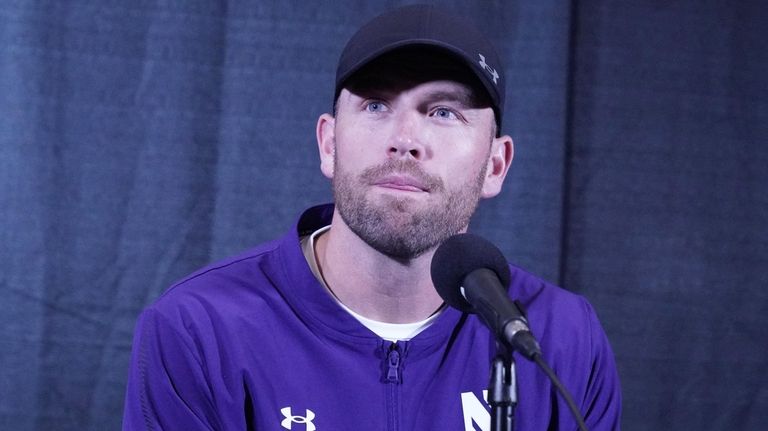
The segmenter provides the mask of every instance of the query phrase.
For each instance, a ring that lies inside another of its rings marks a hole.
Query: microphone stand
[[[515,370],[511,349],[501,343],[497,343],[497,354],[493,359],[491,365],[491,373],[488,394],[488,401],[491,408],[491,431],[513,431],[514,427],[514,409],[517,403],[517,394]]]

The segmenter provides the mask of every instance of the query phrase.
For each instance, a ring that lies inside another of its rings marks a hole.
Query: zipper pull
[[[388,369],[386,379],[387,382],[394,383],[398,383],[400,379],[399,373],[400,361],[400,353],[398,349],[396,342],[390,349],[387,356]]]

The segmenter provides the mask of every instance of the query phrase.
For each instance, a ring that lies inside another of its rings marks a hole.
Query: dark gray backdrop
[[[330,108],[335,65],[341,46],[362,21],[403,2],[313,1],[6,1],[0,5],[0,430],[118,430],[133,326],[139,310],[174,281],[197,267],[274,237],[289,227],[303,207],[330,200],[329,184],[319,173],[314,137],[315,117]],[[768,150],[767,9],[763,1],[440,1],[476,21],[498,44],[510,76],[505,131],[516,139],[516,156],[503,195],[482,205],[472,228],[496,242],[511,260],[586,297],[595,305],[615,349],[624,391],[625,430],[759,430],[768,428],[768,275]]]

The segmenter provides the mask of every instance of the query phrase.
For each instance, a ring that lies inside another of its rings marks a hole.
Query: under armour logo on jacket
[[[486,63],[486,59],[485,58],[482,54],[478,54],[478,55],[480,59],[478,62],[481,67],[490,74],[495,85],[496,83],[497,85],[497,81],[499,77],[499,76],[498,72],[492,67]]]
[[[293,415],[290,407],[285,407],[281,409],[281,412],[285,418],[281,423],[281,426],[286,429],[291,430],[293,423],[305,424],[306,431],[315,431],[316,428],[312,421],[315,417],[315,413],[307,408],[306,411],[306,416]]]

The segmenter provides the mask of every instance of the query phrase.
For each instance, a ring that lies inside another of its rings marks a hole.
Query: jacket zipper
[[[397,343],[393,343],[390,347],[387,356],[387,371],[386,380],[388,383],[392,383],[397,384],[400,380],[400,352]]]
[[[388,409],[387,418],[388,430],[393,431],[397,431],[399,422],[399,385],[401,381],[401,371],[403,354],[405,346],[401,345],[405,342],[394,342],[389,345],[386,356],[386,374],[384,380],[388,385]]]

